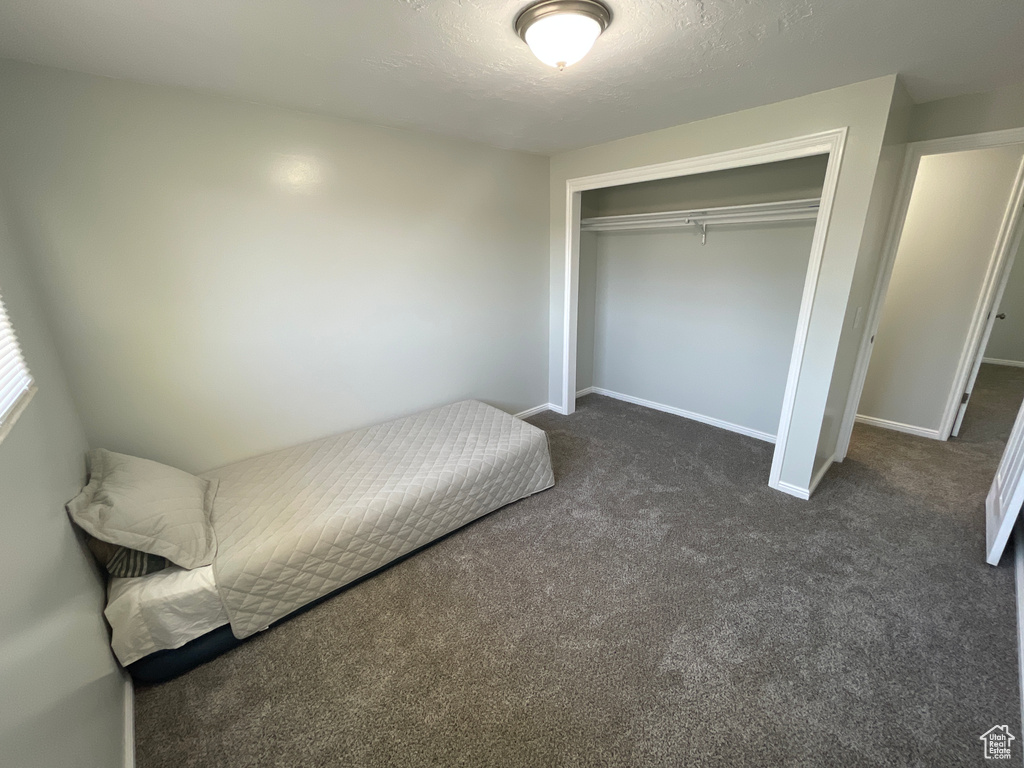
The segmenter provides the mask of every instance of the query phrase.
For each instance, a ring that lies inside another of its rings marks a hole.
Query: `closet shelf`
[[[707,225],[747,224],[805,220],[812,220],[816,218],[821,198],[805,199],[691,210],[671,211],[585,218],[581,220],[581,231],[618,231],[674,228],[695,225],[705,235]]]

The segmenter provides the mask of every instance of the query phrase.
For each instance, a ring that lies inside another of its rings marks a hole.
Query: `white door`
[[[991,565],[997,565],[1009,538],[1011,531],[1024,503],[1024,402],[1021,407],[991,488],[986,501],[987,540],[987,562]]]
[[[967,384],[966,390],[961,400],[951,433],[952,438],[958,436],[980,369],[993,328],[993,324],[997,318],[1005,317],[1005,315],[994,315],[994,308],[989,313],[984,333],[978,348],[975,353],[974,363]],[[1002,284],[994,303],[993,307],[999,307],[1009,273],[1009,268],[1007,268]]]
[[[959,433],[986,351],[996,321],[1005,319],[1005,313],[996,313],[1002,304],[1015,261],[1015,256],[1024,236],[1024,228],[1018,223],[1009,258],[1003,268],[1003,273],[999,281],[999,285],[989,310],[984,331],[975,354],[973,366],[968,381],[965,393],[962,397],[950,436],[957,437]]]

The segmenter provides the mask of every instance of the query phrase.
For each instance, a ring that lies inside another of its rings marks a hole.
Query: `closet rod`
[[[581,231],[617,231],[670,228],[696,225],[705,235],[707,224],[739,224],[807,220],[816,219],[821,198],[810,198],[798,200],[731,206],[693,210],[671,211],[585,218],[581,220]]]

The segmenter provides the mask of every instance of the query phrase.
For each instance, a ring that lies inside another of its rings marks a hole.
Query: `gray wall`
[[[84,478],[85,438],[39,306],[0,199],[0,291],[39,390],[0,446],[0,508],[4,525],[0,563],[0,755],[0,765],[21,768],[53,768],[57,766],[108,768],[123,764],[124,682],[111,654],[102,613],[105,598],[102,584],[76,539],[62,505],[79,492]]]
[[[1005,314],[1006,319],[996,319],[985,353],[985,358],[1024,363],[1024,238],[1021,243],[1018,249],[998,311]]]
[[[911,120],[909,141],[917,141],[1024,127],[1024,82],[991,91],[948,98],[914,106]]]
[[[594,337],[594,386],[663,404],[774,436],[777,431],[814,227],[813,221],[711,229],[703,247],[699,235],[692,231],[599,233],[592,258],[596,268],[596,331]]]
[[[1022,154],[1020,145],[999,148],[926,156],[921,161],[886,297],[858,414],[927,430],[938,430],[954,383],[956,368],[964,346]]]
[[[547,159],[433,136],[368,126],[164,87],[142,85],[8,62],[0,65],[0,168],[44,290],[58,345],[90,443],[199,471],[265,451],[463,398],[476,397],[513,412],[547,402]]]
[[[554,156],[551,160],[550,191],[550,280],[549,401],[561,403],[565,306],[566,180],[721,152],[848,126],[847,141],[817,289],[813,302],[805,356],[800,370],[788,450],[782,460],[781,482],[796,489],[808,489],[814,467],[836,360],[873,187],[896,82],[893,75],[766,106],[661,130]]]

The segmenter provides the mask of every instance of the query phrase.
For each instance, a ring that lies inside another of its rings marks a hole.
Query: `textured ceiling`
[[[614,22],[586,59],[561,73],[539,63],[512,31],[513,19],[527,0],[0,0],[0,56],[122,78],[185,86],[386,125],[423,129],[500,146],[546,153],[575,148],[893,73],[900,73],[917,102],[1024,81],[1024,1],[1013,0],[608,0]]]

